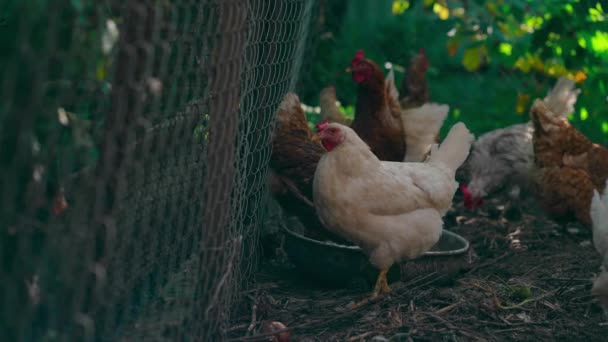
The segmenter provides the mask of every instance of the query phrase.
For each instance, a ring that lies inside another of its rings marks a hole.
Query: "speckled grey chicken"
[[[532,142],[534,129],[533,125],[529,122],[491,131],[480,136],[473,145],[469,158],[458,174],[465,174],[464,178],[468,178],[467,188],[470,195],[465,194],[465,205],[472,207],[480,203],[482,198],[503,188],[507,188],[512,196],[518,197],[521,190],[528,188],[531,181],[530,173],[534,164],[534,155]],[[574,107],[580,90],[575,88],[575,83],[565,77],[561,77],[544,99],[544,102],[553,113],[561,117],[565,117],[574,111]]]

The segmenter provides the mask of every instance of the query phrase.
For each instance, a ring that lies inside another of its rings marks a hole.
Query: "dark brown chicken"
[[[411,59],[401,84],[400,95],[400,106],[404,109],[419,107],[430,101],[430,92],[426,78],[426,74],[430,63],[425,53],[425,49],[420,49],[419,53]]]
[[[590,141],[564,118],[550,111],[546,104],[541,100],[536,100],[531,109],[531,116],[534,127],[534,137],[533,135],[535,161],[534,182],[537,197],[542,205],[554,219],[566,221],[577,220],[587,226],[591,226],[590,205],[594,190],[602,190],[608,177],[608,150]]]
[[[402,123],[400,117],[401,107],[389,94],[389,90],[386,86],[383,72],[374,62],[364,57],[363,51],[358,51],[351,63],[352,80],[358,84],[357,100],[355,110],[355,118],[351,127],[370,147],[372,151],[379,159],[387,161],[403,161],[405,153],[405,146]]]
[[[320,145],[311,140],[312,133],[308,125],[306,117],[299,100],[298,96],[292,93],[287,93],[278,108],[276,125],[273,138],[273,149],[270,165],[277,177],[283,181],[292,192],[296,190],[305,198],[312,202],[312,182],[318,161],[324,151]]]
[[[310,236],[321,239],[331,239],[336,240],[333,235],[324,229],[317,216],[312,201],[312,184],[318,161],[324,152],[320,144],[311,140],[312,134],[298,96],[292,93],[287,93],[279,106],[272,144],[273,148],[270,164],[269,185],[271,192],[286,214],[297,217],[306,228]]]

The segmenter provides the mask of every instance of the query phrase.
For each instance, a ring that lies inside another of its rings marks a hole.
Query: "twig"
[[[219,296],[221,291],[232,272],[232,268],[237,252],[240,248],[242,240],[242,236],[238,236],[233,242],[232,247],[232,252],[229,259],[227,264],[226,271],[216,286],[214,293],[210,301],[208,306],[205,311],[205,319],[209,319],[209,315],[211,310],[215,304],[219,302]]]
[[[516,331],[526,331],[526,329],[518,328],[511,328],[509,329],[505,329],[495,330],[492,332],[497,333],[511,332]]]
[[[419,312],[425,315],[427,315],[441,322],[446,325],[449,329],[458,330],[456,326],[454,326],[451,322],[432,312]]]
[[[371,331],[355,336],[351,337],[346,341],[351,342],[353,342],[358,340],[362,340],[367,337],[371,335],[376,333],[376,331]]]
[[[242,324],[231,327],[223,330],[224,332],[225,333],[234,331],[249,327],[248,326],[248,324],[244,323],[246,324]]]
[[[254,289],[245,290],[240,292],[239,295],[246,295],[250,293],[257,292],[263,290],[267,290],[272,289],[280,287],[279,286],[275,284],[269,284],[264,286],[253,288]]]
[[[292,181],[284,177],[280,177],[280,178],[294,196],[299,199],[303,202],[311,207],[314,207],[314,204],[305,196],[304,196]]]
[[[490,260],[484,263],[478,265],[467,272],[466,274],[469,274],[474,272],[482,268],[496,264],[499,261],[505,258],[510,255],[512,254],[508,252],[506,252],[500,256]]]
[[[438,315],[446,313],[452,310],[459,305],[460,305],[460,302],[457,302],[452,304],[437,310],[434,313]]]
[[[553,295],[555,294],[555,291],[551,291],[553,292],[550,292],[534,298],[528,298],[517,304],[506,306],[501,305],[497,298],[495,296],[497,307],[503,310],[519,309],[523,306],[529,303],[537,301]]]
[[[257,321],[257,304],[254,303],[252,307],[251,322],[248,327],[247,329],[246,336],[247,336],[252,332],[256,325]]]

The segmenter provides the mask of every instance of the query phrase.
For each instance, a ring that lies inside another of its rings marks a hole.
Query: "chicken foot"
[[[390,293],[392,291],[388,285],[387,277],[388,269],[385,269],[380,272],[375,285],[371,296],[353,304],[349,308],[353,310],[358,308],[370,302],[375,300],[382,294]]]
[[[391,291],[390,287],[388,286],[387,277],[388,269],[385,269],[380,272],[372,294],[371,299],[375,299],[381,294],[390,293]]]

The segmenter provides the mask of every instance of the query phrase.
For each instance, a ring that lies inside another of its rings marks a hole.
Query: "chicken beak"
[[[352,72],[352,68],[351,67],[347,67],[345,70],[345,72],[350,73]]]
[[[317,143],[321,141],[322,140],[319,134],[314,134],[311,139],[313,142]]]

